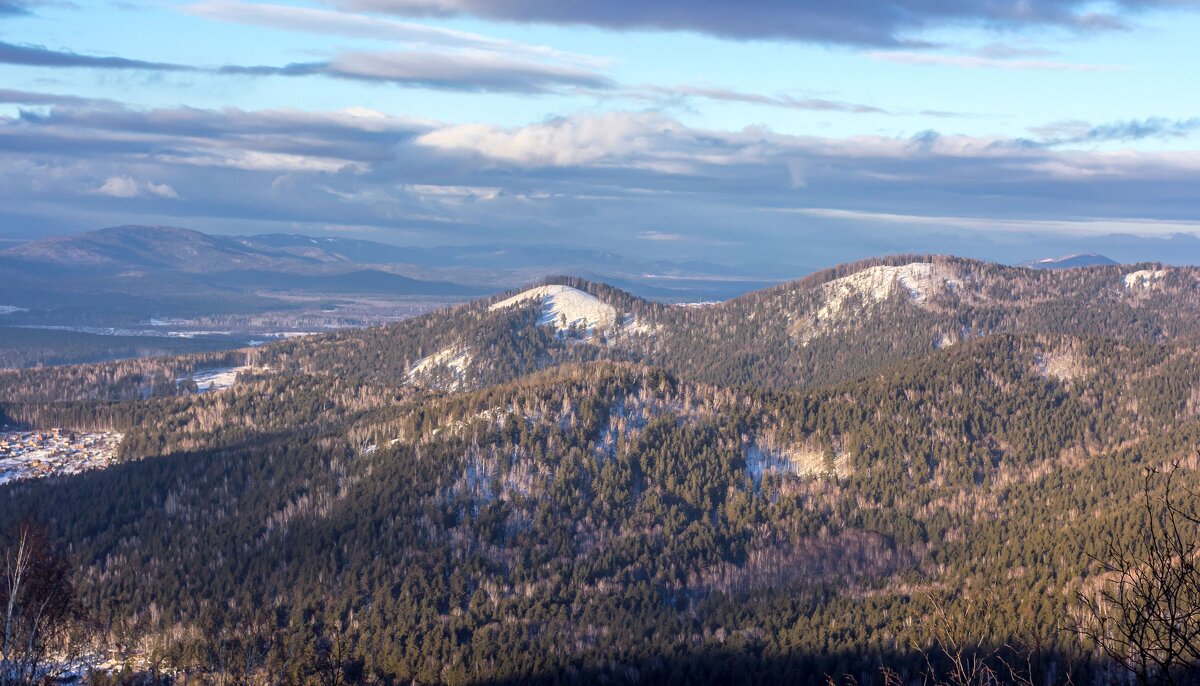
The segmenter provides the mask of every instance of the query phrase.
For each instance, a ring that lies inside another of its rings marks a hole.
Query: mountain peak
[[[533,300],[541,301],[543,310],[541,324],[555,326],[561,330],[579,326],[588,330],[612,326],[616,322],[617,314],[614,307],[591,294],[570,286],[550,284],[536,287],[522,292],[514,296],[491,305],[489,311],[507,308]]]

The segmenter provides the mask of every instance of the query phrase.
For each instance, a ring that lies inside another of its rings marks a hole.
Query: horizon
[[[1034,264],[1051,264],[1078,257],[1096,257],[1109,260],[1114,264],[1127,266],[1154,263],[1173,266],[1200,266],[1200,237],[1192,234],[1176,234],[1150,237],[1113,233],[1094,237],[1089,244],[1113,241],[1126,244],[1109,251],[1122,257],[1115,258],[1104,251],[1076,250],[1040,256],[982,256],[966,252],[899,250],[887,252],[862,252],[824,263],[800,264],[781,262],[770,263],[768,271],[749,270],[739,274],[707,275],[712,280],[742,280],[749,279],[777,283],[795,280],[826,269],[870,260],[922,255],[973,260],[1011,266],[1030,266]],[[0,243],[11,243],[0,251],[46,240],[70,238],[119,229],[177,229],[217,237],[253,239],[257,238],[288,237],[333,241],[352,240],[395,248],[431,251],[492,248],[518,251],[526,247],[518,243],[439,244],[421,245],[408,244],[382,237],[359,237],[281,232],[253,234],[204,231],[181,225],[120,224],[75,232],[26,238],[0,238]],[[628,259],[631,254],[608,248],[597,248],[564,242],[538,244],[537,249],[605,254]],[[752,263],[723,261],[717,255],[704,258],[685,260],[656,259],[649,262],[670,266],[705,264],[715,267],[748,268]],[[564,272],[547,271],[543,277],[566,276],[586,276]],[[649,274],[642,274],[648,278],[681,278]],[[1187,241],[1192,245],[1182,244],[1178,241]]]
[[[254,234],[207,232],[179,225],[120,224],[75,232],[31,238],[0,239],[17,245],[84,237],[90,234],[127,230],[163,230],[193,232],[204,236],[252,240],[268,238],[297,238],[322,241],[357,241],[394,248],[435,251],[463,249],[491,249],[520,250],[526,247],[516,243],[446,244],[419,246],[389,240],[385,237],[370,238],[278,232]],[[1130,266],[1145,263],[1159,263],[1174,266],[1197,266],[1190,256],[1176,261],[1148,258],[1129,261],[1117,260],[1099,252],[1071,252],[1019,260],[990,259],[949,252],[899,251],[867,254],[843,261],[820,265],[794,277],[785,277],[748,274],[744,276],[779,282],[803,277],[821,270],[870,260],[904,257],[937,257],[978,261],[1010,266],[1028,266],[1036,264],[1052,264],[1080,257],[1095,257],[1110,260],[1112,265]],[[593,253],[625,258],[630,255],[609,249],[591,248],[568,243],[541,243],[536,247],[541,250]],[[1153,237],[1148,240],[1166,241],[1194,239],[1200,248],[1200,237],[1188,233]],[[1108,234],[1095,237],[1099,240],[1116,240],[1145,238],[1129,234]],[[692,260],[685,263],[726,267],[731,265],[718,261]],[[683,265],[685,261],[654,260],[664,265]],[[566,273],[547,273],[544,278],[563,276],[582,276]]]

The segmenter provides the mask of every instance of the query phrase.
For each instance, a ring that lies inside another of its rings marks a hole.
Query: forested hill
[[[1041,271],[940,256],[902,256],[843,265],[797,281],[716,304],[672,307],[646,301],[608,286],[572,278],[553,278],[507,307],[497,307],[513,298],[496,297],[389,326],[279,344],[267,352],[280,368],[448,390],[478,388],[559,364],[598,359],[637,361],[659,366],[685,378],[718,385],[777,388],[809,387],[851,379],[892,363],[977,337],[998,333],[1104,336],[1118,340],[1148,342],[1192,339],[1200,330],[1200,269],[1150,265],[1089,267],[1069,270]],[[546,284],[562,288],[548,293]]]
[[[1197,493],[1200,434],[1200,271],[1150,265],[1035,271],[942,257],[911,256],[858,263],[720,304],[665,307],[606,286],[566,277],[385,327],[292,341],[224,356],[166,358],[0,374],[0,409],[7,423],[121,431],[119,465],[74,476],[0,486],[0,530],[29,513],[76,563],[79,604],[140,669],[242,684],[262,678],[302,684],[333,663],[344,681],[377,683],[815,683],[825,678],[883,684],[890,668],[906,683],[950,664],[945,627],[958,626],[990,670],[1043,683],[1091,683],[1111,668],[1081,636],[1084,598],[1104,587],[1106,544],[1146,541],[1141,497],[1146,470],[1179,466],[1176,483]],[[201,394],[177,380],[202,367],[252,364],[232,389]]]
[[[220,667],[299,677],[310,640],[345,642],[356,675],[388,683],[631,682],[757,681],[803,683],[846,672],[871,683],[882,663],[914,678],[937,627],[922,620],[932,612],[969,613],[989,647],[1035,641],[1050,675],[1091,659],[1068,631],[1076,591],[1090,588],[1100,570],[1091,558],[1108,538],[1137,528],[1142,469],[1183,458],[1194,481],[1200,359],[1191,347],[1053,336],[994,336],[974,340],[848,383],[810,391],[750,392],[692,383],[651,367],[607,361],[565,365],[477,391],[423,397],[341,382],[328,374],[267,376],[219,394],[61,407],[57,421],[85,424],[94,411],[126,433],[129,464],[68,479],[22,483],[0,491],[5,513],[34,512],[80,561],[85,605],[140,615],[147,647],[162,664],[194,674]]]

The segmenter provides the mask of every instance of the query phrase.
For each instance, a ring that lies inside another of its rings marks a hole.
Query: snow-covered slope
[[[817,313],[819,318],[826,318],[841,313],[847,300],[853,297],[861,298],[867,304],[882,302],[891,297],[898,288],[906,289],[912,302],[923,305],[931,296],[948,288],[956,288],[959,284],[952,271],[931,263],[912,263],[901,266],[875,266],[826,283],[822,287],[825,294],[825,303]]]
[[[574,328],[581,328],[590,331],[600,328],[608,328],[617,322],[617,312],[612,306],[585,292],[568,286],[558,285],[546,285],[531,289],[490,306],[489,311],[510,307],[533,300],[540,300],[543,304],[541,324],[555,326],[559,331]]]
[[[439,351],[420,360],[408,371],[407,378],[410,383],[453,390],[457,390],[463,386],[467,372],[472,360],[471,352],[465,348],[454,346]]]
[[[821,284],[821,303],[816,311],[793,324],[793,332],[802,344],[807,344],[816,336],[830,331],[840,323],[852,323],[868,313],[860,310],[886,301],[901,292],[915,305],[926,306],[931,297],[943,292],[957,290],[961,285],[961,280],[951,267],[927,262],[917,262],[899,266],[881,265],[867,268],[850,275]]]
[[[1166,271],[1161,269],[1156,270],[1139,270],[1128,274],[1124,276],[1124,283],[1125,287],[1130,289],[1142,287],[1143,288],[1151,286],[1155,282],[1162,279],[1166,276]]]

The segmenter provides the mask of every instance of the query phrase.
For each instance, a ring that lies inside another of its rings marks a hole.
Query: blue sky
[[[1135,0],[1100,4],[1059,0],[752,1],[571,2],[564,0],[330,0],[309,2],[0,0],[0,236],[11,240],[126,223],[172,224],[224,233],[290,232],[354,236],[402,244],[561,243],[649,255],[820,263],[881,252],[952,251],[999,259],[1086,244],[1091,237],[1120,234],[1161,238],[1200,231],[1198,111],[1194,84],[1200,4],[1183,0]]]

